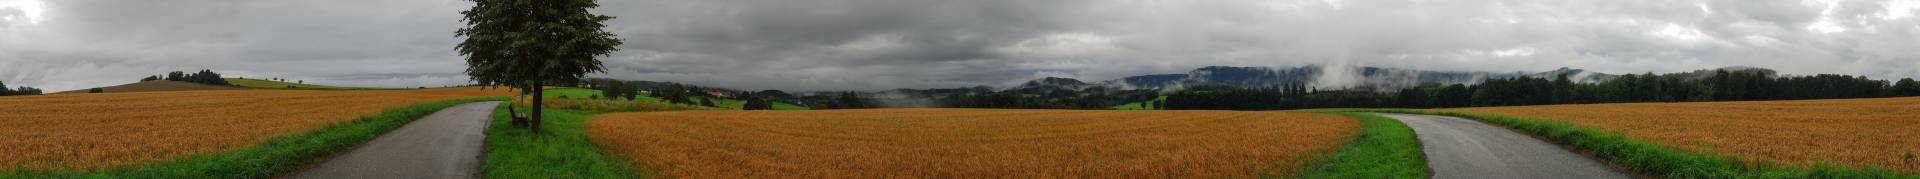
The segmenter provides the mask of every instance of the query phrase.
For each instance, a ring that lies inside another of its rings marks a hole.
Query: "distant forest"
[[[39,95],[43,93],[41,89],[31,87],[21,86],[17,88],[7,88],[4,82],[0,82],[0,96],[9,96],[32,95]]]
[[[1060,86],[1041,85],[996,91],[987,87],[939,89],[906,89],[878,92],[830,92],[799,96],[776,90],[745,91],[662,82],[591,79],[569,85],[600,89],[608,96],[632,98],[638,90],[648,91],[645,95],[680,104],[708,105],[700,99],[717,98],[748,101],[747,109],[767,109],[772,100],[820,109],[846,109],[892,107],[1018,108],[1023,109],[1107,109],[1122,105],[1135,104],[1144,109],[1210,110],[1277,110],[1323,108],[1437,108],[1596,103],[1735,101],[1862,98],[1920,96],[1920,83],[1910,78],[1895,81],[1875,80],[1860,76],[1825,74],[1807,76],[1777,75],[1771,70],[1737,70],[1719,69],[1667,74],[1623,74],[1606,81],[1582,83],[1563,75],[1547,78],[1525,76],[1487,79],[1477,84],[1425,84],[1397,90],[1351,89],[1314,89],[1303,83],[1257,87],[1241,87],[1217,85],[1190,86],[1176,91],[1163,91],[1155,89],[1124,89],[1108,86],[1086,85],[1071,87],[1075,82]],[[890,106],[901,103],[926,104],[917,106]],[[1153,101],[1164,96],[1166,101]]]
[[[1263,87],[1241,87],[1210,85],[1193,86],[1169,93],[1146,90],[1095,89],[1084,91],[1059,90],[1047,91],[1010,91],[969,94],[956,94],[935,98],[950,107],[981,108],[1069,108],[1104,109],[1116,105],[1147,101],[1163,95],[1168,97],[1164,103],[1147,103],[1143,106],[1152,109],[1276,110],[1322,108],[1434,108],[1596,103],[1733,101],[1862,98],[1920,96],[1920,84],[1909,78],[1892,82],[1868,79],[1862,76],[1824,74],[1808,76],[1777,76],[1770,71],[1722,69],[1704,72],[1660,74],[1631,74],[1598,83],[1576,83],[1564,75],[1553,78],[1520,77],[1488,79],[1478,84],[1426,84],[1415,87],[1385,92],[1363,89],[1325,90],[1308,88],[1304,83]]]
[[[667,82],[637,81],[630,81],[600,78],[591,78],[572,83],[560,83],[555,85],[580,87],[600,90],[603,96],[610,99],[638,100],[643,90],[648,97],[657,98],[669,103],[714,107],[718,107],[712,99],[730,99],[743,101],[742,110],[772,110],[774,102],[784,102],[808,107],[814,109],[848,109],[871,108],[875,107],[866,99],[860,97],[854,92],[843,92],[832,95],[824,95],[800,97],[778,90],[747,91],[691,85]]]
[[[1268,110],[1319,108],[1372,108],[1385,107],[1408,108],[1435,108],[1596,103],[1729,101],[1825,99],[1920,96],[1920,84],[1910,78],[1891,83],[1858,76],[1823,74],[1819,75],[1778,77],[1766,71],[1739,71],[1715,70],[1709,76],[1688,73],[1624,75],[1616,79],[1598,83],[1574,83],[1563,75],[1553,79],[1522,77],[1499,79],[1489,79],[1479,84],[1425,85],[1389,93],[1349,90],[1321,91],[1306,89],[1303,84],[1264,88],[1194,87],[1171,94],[1163,109],[1201,109]]]

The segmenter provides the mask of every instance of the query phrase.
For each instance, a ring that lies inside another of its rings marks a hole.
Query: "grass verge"
[[[1691,152],[1660,146],[1652,143],[1632,140],[1621,135],[1554,121],[1518,118],[1498,115],[1440,111],[1398,109],[1361,109],[1348,112],[1380,112],[1450,116],[1471,119],[1503,126],[1525,132],[1552,142],[1591,154],[1618,166],[1622,166],[1636,173],[1662,178],[1920,178],[1920,176],[1900,174],[1889,170],[1868,168],[1864,169],[1846,168],[1823,163],[1805,168],[1743,163],[1725,156],[1702,152]]]
[[[545,109],[542,114],[544,122],[541,133],[534,133],[529,130],[512,126],[507,108],[503,106],[498,108],[494,114],[494,119],[487,132],[488,155],[482,168],[487,178],[652,178],[656,173],[634,171],[624,161],[597,148],[590,141],[586,133],[586,121],[598,113],[582,111],[554,109]]]
[[[1330,158],[1316,162],[1293,177],[1298,178],[1426,178],[1430,175],[1422,149],[1412,129],[1397,120],[1367,113],[1349,112],[1336,112],[1339,114],[1362,122],[1362,127],[1357,137],[1334,153]]]
[[[0,178],[269,178],[296,171],[338,152],[344,151],[415,120],[451,106],[473,102],[488,101],[505,101],[508,97],[483,97],[475,98],[450,100],[418,104],[386,111],[359,119],[307,132],[269,138],[257,145],[215,153],[191,156],[180,159],[122,169],[114,169],[98,171],[34,171],[14,170],[0,174]]]

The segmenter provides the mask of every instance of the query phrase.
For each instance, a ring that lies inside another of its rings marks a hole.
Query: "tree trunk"
[[[543,85],[539,80],[535,80],[532,90],[533,92],[532,111],[529,117],[531,119],[530,123],[531,123],[530,127],[534,133],[539,133],[543,119],[542,113]]]

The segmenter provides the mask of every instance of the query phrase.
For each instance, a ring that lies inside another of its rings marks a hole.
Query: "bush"
[[[772,106],[770,102],[762,96],[752,95],[747,95],[745,102],[742,106],[742,110],[772,110]]]

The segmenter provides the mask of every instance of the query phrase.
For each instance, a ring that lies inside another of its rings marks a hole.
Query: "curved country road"
[[[1631,176],[1613,169],[1601,162],[1585,157],[1544,141],[1514,132],[1508,129],[1472,120],[1444,116],[1395,114],[1378,114],[1396,119],[1412,128],[1421,144],[1433,174],[1433,178],[1449,179],[1458,178],[1631,178]]]
[[[441,110],[380,136],[345,153],[334,157],[316,166],[292,175],[287,178],[477,178],[483,155],[485,132],[494,109],[501,103],[496,101],[461,104]]]

